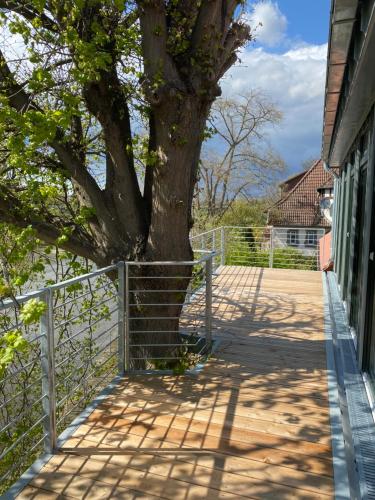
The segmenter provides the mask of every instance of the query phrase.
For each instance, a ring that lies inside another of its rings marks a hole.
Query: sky
[[[331,0],[249,0],[246,17],[252,27],[256,27],[255,32],[256,40],[248,45],[239,55],[241,62],[231,69],[222,81],[223,97],[232,97],[236,94],[242,94],[251,89],[259,89],[283,112],[283,120],[281,125],[268,131],[268,139],[273,148],[280,154],[287,164],[287,175],[300,171],[305,160],[320,157],[322,128],[328,33]]]

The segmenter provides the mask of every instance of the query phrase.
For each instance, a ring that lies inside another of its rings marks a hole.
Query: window
[[[315,230],[307,230],[306,233],[305,242],[305,246],[317,247],[317,234]]]
[[[296,229],[292,229],[287,231],[287,245],[292,246],[298,246],[299,244],[299,231]]]

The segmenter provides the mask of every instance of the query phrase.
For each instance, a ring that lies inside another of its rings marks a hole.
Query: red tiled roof
[[[304,171],[303,171],[289,178],[280,184],[280,188],[281,188],[283,194],[285,194],[291,190],[299,183],[300,179],[304,176],[306,172]]]
[[[332,182],[332,175],[326,172],[323,167],[323,163],[320,159],[308,170],[304,174],[296,185],[289,191],[274,205],[269,210],[269,217],[268,224],[275,226],[290,226],[313,227],[330,227],[330,223],[322,216],[319,204],[320,197],[317,189]]]

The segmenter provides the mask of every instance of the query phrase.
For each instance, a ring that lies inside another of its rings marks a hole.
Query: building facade
[[[374,126],[375,80],[375,0],[358,1],[354,0],[335,0],[333,4],[326,90],[323,142],[323,159],[329,168],[338,167],[335,182],[336,197],[333,226],[332,256],[342,299],[345,303],[348,321],[355,341],[358,366],[368,376],[373,395],[375,394],[375,262],[374,258],[375,248],[374,148],[375,142]]]
[[[320,160],[315,162],[308,170],[297,174],[283,182],[280,186],[281,199],[268,210],[268,225],[273,226],[273,232],[277,245],[281,247],[292,247],[308,255],[315,252],[320,238],[331,228],[332,218],[333,192],[333,174],[324,169],[323,162]]]

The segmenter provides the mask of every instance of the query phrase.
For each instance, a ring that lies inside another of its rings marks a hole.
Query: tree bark
[[[147,243],[143,259],[147,261],[192,261],[194,257],[189,238],[192,222],[191,209],[204,128],[209,106],[195,96],[184,97],[183,103],[176,103],[167,100],[158,107],[152,118],[155,122],[152,141],[159,159],[154,166],[150,166],[148,174],[153,180],[150,195],[151,215]],[[132,293],[132,300],[139,305],[133,308],[132,314],[143,318],[146,310],[148,316],[165,318],[161,320],[150,319],[132,320],[131,344],[163,344],[165,347],[133,348],[133,352],[152,359],[162,357],[173,358],[179,354],[178,346],[181,342],[179,323],[181,312],[192,273],[192,266],[143,266],[141,272],[145,279],[136,279],[132,282],[142,290],[155,290],[155,293],[147,292]],[[170,359],[169,366],[175,365],[178,360]],[[134,364],[139,367],[144,364],[140,361]],[[166,344],[172,345],[167,349]]]

